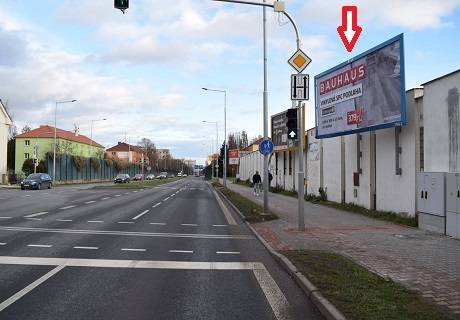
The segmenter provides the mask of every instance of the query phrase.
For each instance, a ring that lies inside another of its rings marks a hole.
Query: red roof
[[[95,146],[95,147],[104,148],[103,146],[83,135],[79,134],[78,135],[73,132],[67,131],[62,129],[56,128],[56,134],[57,138],[63,139],[67,140]],[[46,125],[43,125],[38,128],[22,134],[15,137],[17,138],[54,138],[54,127]]]
[[[121,142],[118,142],[118,144],[106,150],[108,152],[126,152],[130,151],[140,153],[145,155],[145,153],[142,149],[137,146],[136,146]]]

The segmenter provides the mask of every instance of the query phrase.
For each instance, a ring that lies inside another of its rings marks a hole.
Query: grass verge
[[[279,218],[274,214],[263,214],[263,207],[252,201],[229,189],[224,187],[218,182],[213,182],[212,185],[226,196],[241,212],[244,216],[246,221],[253,223],[273,220]]]
[[[101,188],[105,189],[109,188],[120,189],[139,189],[153,187],[176,181],[182,179],[175,177],[177,178],[160,179],[152,180],[136,181],[132,181],[128,183],[122,184],[114,184],[110,186],[97,186],[94,188]]]
[[[369,271],[365,268],[357,264],[350,259],[331,252],[303,250],[283,251],[281,253],[291,261],[303,275],[307,277],[329,301],[339,309],[348,319],[373,320],[405,319],[416,320],[441,320],[455,319],[453,315],[445,308],[436,305],[424,300],[421,296],[397,283],[383,278]]]

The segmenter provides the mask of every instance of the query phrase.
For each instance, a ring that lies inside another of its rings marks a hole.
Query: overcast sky
[[[228,93],[227,132],[246,130],[250,138],[262,133],[262,10],[256,7],[226,4],[204,0],[132,0],[125,15],[114,9],[112,0],[0,0],[0,98],[6,102],[19,129],[26,124],[35,127],[41,124],[53,124],[55,100],[77,99],[77,103],[58,105],[58,127],[71,131],[76,123],[82,133],[89,136],[91,119],[108,118],[105,122],[95,123],[93,138],[108,148],[125,139],[125,131],[132,144],[143,136],[152,139],[158,147],[171,148],[174,156],[197,159],[201,163],[210,149],[211,139],[215,139],[215,126],[203,124],[202,120],[219,121],[219,136],[223,138],[223,95],[201,91],[202,87],[226,89]],[[314,60],[306,72],[314,76],[400,33],[405,34],[406,74],[406,88],[412,88],[436,77],[460,68],[460,0],[426,0],[354,1],[359,7],[359,21],[364,31],[351,55],[342,45],[336,29],[340,22],[341,6],[353,3],[333,0],[286,0],[287,9],[298,23],[302,37],[302,49]],[[295,51],[294,31],[282,16],[268,11],[269,53],[269,112],[274,115],[290,106],[289,91],[291,69],[286,62]],[[313,98],[308,105],[307,129],[314,124]]]

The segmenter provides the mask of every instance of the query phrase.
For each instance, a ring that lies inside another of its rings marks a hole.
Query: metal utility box
[[[446,234],[455,238],[460,239],[460,173],[447,173],[446,178]]]
[[[434,232],[445,234],[446,228],[446,173],[440,172],[420,172],[418,175],[417,187],[418,185],[417,201],[419,216],[419,227],[422,229]]]

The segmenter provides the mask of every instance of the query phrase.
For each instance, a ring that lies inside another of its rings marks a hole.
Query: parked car
[[[166,179],[168,177],[168,173],[166,172],[162,172],[155,178],[160,179]]]
[[[130,176],[127,174],[118,174],[114,180],[115,185],[117,183],[129,183],[130,181]]]
[[[177,177],[182,177],[182,173],[180,171],[177,175]]]
[[[153,174],[148,174],[145,179],[147,180],[151,180],[155,179],[155,175]]]
[[[182,177],[187,177],[187,175],[188,174],[184,173],[183,172]]]
[[[135,174],[134,178],[133,176],[133,181],[139,181],[144,180],[144,175],[142,174]]]
[[[35,189],[39,190],[43,188],[46,188],[51,189],[52,185],[52,181],[51,177],[47,174],[43,173],[34,173],[36,174],[31,174],[25,179],[21,182],[21,188],[22,190],[29,189]]]

